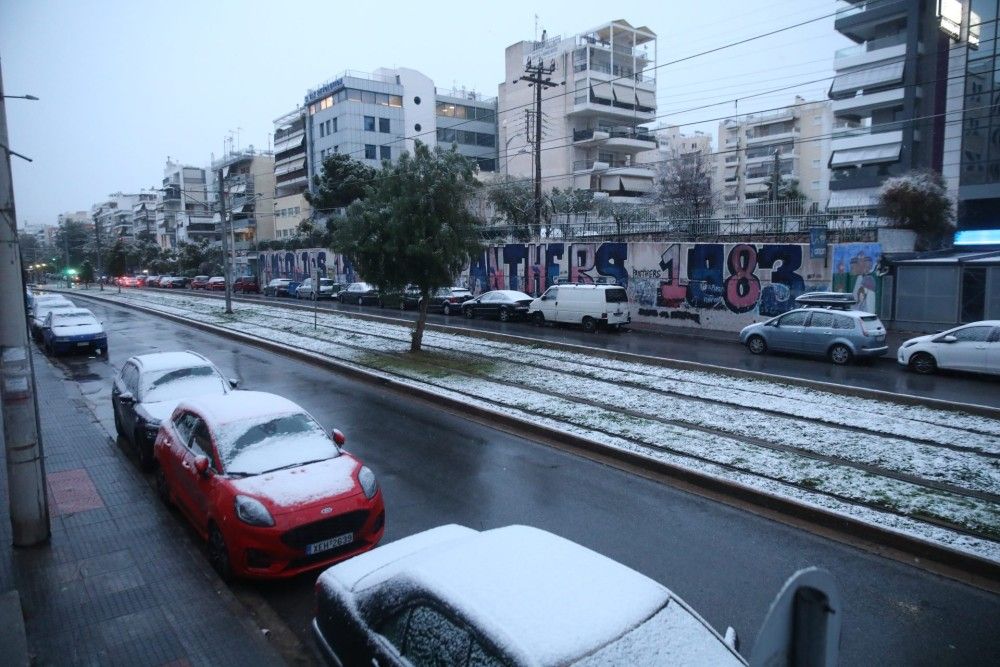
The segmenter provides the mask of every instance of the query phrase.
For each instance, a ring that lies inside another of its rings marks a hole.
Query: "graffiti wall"
[[[832,273],[832,290],[840,292],[852,292],[857,300],[859,309],[876,313],[881,291],[881,279],[878,275],[877,269],[881,255],[881,246],[877,243],[853,243],[833,246]]]
[[[597,242],[585,243],[511,244],[491,246],[473,261],[461,281],[475,293],[496,289],[515,289],[536,296],[560,280],[588,283],[603,277],[626,287],[632,302],[633,319],[637,321],[736,331],[749,323],[777,315],[795,307],[794,298],[806,291],[837,289],[827,258],[810,258],[809,244],[633,243]],[[833,246],[835,259],[846,252],[845,266],[859,272],[841,286],[841,291],[852,291],[859,278],[863,289],[868,289],[862,269],[873,270],[880,254],[878,244],[852,244],[838,255],[839,246]],[[861,301],[874,311],[876,295],[872,288],[871,302]],[[869,269],[867,261],[873,256],[874,262]]]
[[[353,267],[344,256],[325,249],[307,249],[272,251],[263,251],[259,254],[260,278],[262,285],[276,278],[289,278],[298,282],[310,276],[314,269],[318,269],[321,276],[332,278],[343,283],[357,281]]]

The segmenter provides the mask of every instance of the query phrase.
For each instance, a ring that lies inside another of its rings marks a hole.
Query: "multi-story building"
[[[92,206],[91,211],[91,220],[100,227],[102,234],[102,240],[122,240],[129,243],[136,241],[136,232],[134,220],[134,209],[141,202],[148,202],[156,199],[152,193],[136,193],[128,194],[121,192],[109,194],[107,199]]]
[[[305,99],[307,114],[305,125],[306,162],[308,180],[321,173],[323,160],[330,154],[346,154],[377,167],[385,160],[394,161],[405,151],[412,152],[416,139],[432,147],[440,144],[446,147],[455,146],[458,152],[475,160],[481,171],[493,171],[496,166],[497,151],[496,130],[496,99],[487,99],[472,91],[438,90],[430,78],[415,70],[404,68],[381,68],[372,73],[349,71],[307,93]]]
[[[797,96],[794,104],[784,109],[726,119],[719,124],[719,151],[716,157],[713,190],[719,194],[722,205],[733,207],[765,200],[769,195],[769,184],[774,183],[775,154],[780,178],[785,181],[797,180],[800,191],[809,203],[821,208],[826,207],[829,197],[829,179],[830,137],[833,130],[833,115],[830,101],[809,102]]]
[[[157,234],[156,212],[162,198],[162,193],[158,191],[151,192],[140,192],[138,201],[133,207],[132,213],[133,229],[133,236],[137,241],[142,240],[156,241]]]
[[[275,188],[273,204],[274,238],[280,240],[295,236],[300,221],[311,217],[311,208],[304,195],[309,186],[305,125],[307,116],[305,107],[298,107],[293,111],[283,115],[274,121],[274,166]]]
[[[864,207],[874,209],[877,205],[878,188],[887,177],[901,175],[914,170],[943,171],[947,76],[950,43],[943,33],[937,2],[906,0],[846,0],[847,6],[836,15],[834,28],[857,45],[836,51],[834,64],[836,75],[829,92],[834,116],[835,133],[831,145],[831,193],[829,208]],[[844,120],[860,125],[838,133],[835,129]]]
[[[958,236],[955,243],[966,244],[1000,244],[1000,72],[1000,53],[997,36],[1000,29],[1000,2],[996,0],[966,0],[963,13],[953,17],[951,36],[959,41],[952,48],[949,72],[949,88],[955,91],[949,95],[949,116],[947,125],[944,173],[953,184],[957,179]],[[943,16],[943,27],[947,27],[947,16]]]
[[[662,164],[669,161],[682,159],[686,156],[700,155],[707,160],[711,160],[712,146],[712,136],[698,130],[693,134],[683,134],[678,126],[657,127],[652,131],[658,143],[658,151],[640,153],[637,162],[644,163]]]
[[[613,21],[578,35],[531,41],[521,41],[506,48],[504,82],[499,85],[500,171],[513,177],[526,178],[534,174],[535,127],[533,114],[536,89],[520,79],[528,62],[554,68],[548,78],[560,85],[542,90],[542,110],[541,170],[544,188],[585,188],[624,202],[652,191],[656,172],[637,157],[657,147],[655,136],[642,126],[656,119],[656,35],[646,27],[635,28],[624,20]]]
[[[221,170],[222,187],[226,197],[226,208],[231,222],[230,231],[234,250],[247,251],[256,240],[274,240],[274,217],[273,200],[275,189],[275,163],[273,151],[257,151],[252,146],[247,149],[234,151],[212,163],[212,187],[218,189],[217,179]]]
[[[175,248],[178,243],[186,241],[198,242],[204,239],[212,241],[218,238],[215,224],[208,196],[208,181],[205,169],[176,162],[168,159],[165,166],[162,184],[162,197],[155,202],[156,240],[163,248]]]

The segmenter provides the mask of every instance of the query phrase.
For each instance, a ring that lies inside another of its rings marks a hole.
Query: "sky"
[[[657,33],[657,94],[659,122],[717,135],[718,118],[792,104],[797,93],[808,99],[824,99],[832,76],[833,53],[851,42],[833,31],[834,0],[737,0],[592,3],[583,1],[427,2],[382,2],[177,0],[155,3],[131,0],[0,0],[0,60],[5,95],[36,95],[40,101],[6,100],[10,148],[33,159],[31,163],[12,157],[18,225],[55,224],[59,212],[85,210],[111,193],[157,187],[167,158],[203,167],[224,152],[228,136],[239,148],[267,148],[274,119],[301,104],[305,93],[348,69],[369,72],[379,67],[408,67],[426,73],[441,88],[463,87],[494,96],[504,76],[504,50],[509,45],[541,34],[570,36],[619,18]],[[825,15],[810,24],[681,62],[673,61]]]

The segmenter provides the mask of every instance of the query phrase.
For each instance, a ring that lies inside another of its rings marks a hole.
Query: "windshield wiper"
[[[307,465],[328,460],[329,456],[328,458],[323,458],[302,462],[298,462],[294,463],[268,470],[263,471],[258,474],[265,474],[286,469]]]

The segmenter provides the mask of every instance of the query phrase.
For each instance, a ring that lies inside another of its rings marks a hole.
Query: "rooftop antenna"
[[[534,14],[534,39],[537,43],[538,39],[538,34],[539,18],[538,14]]]

